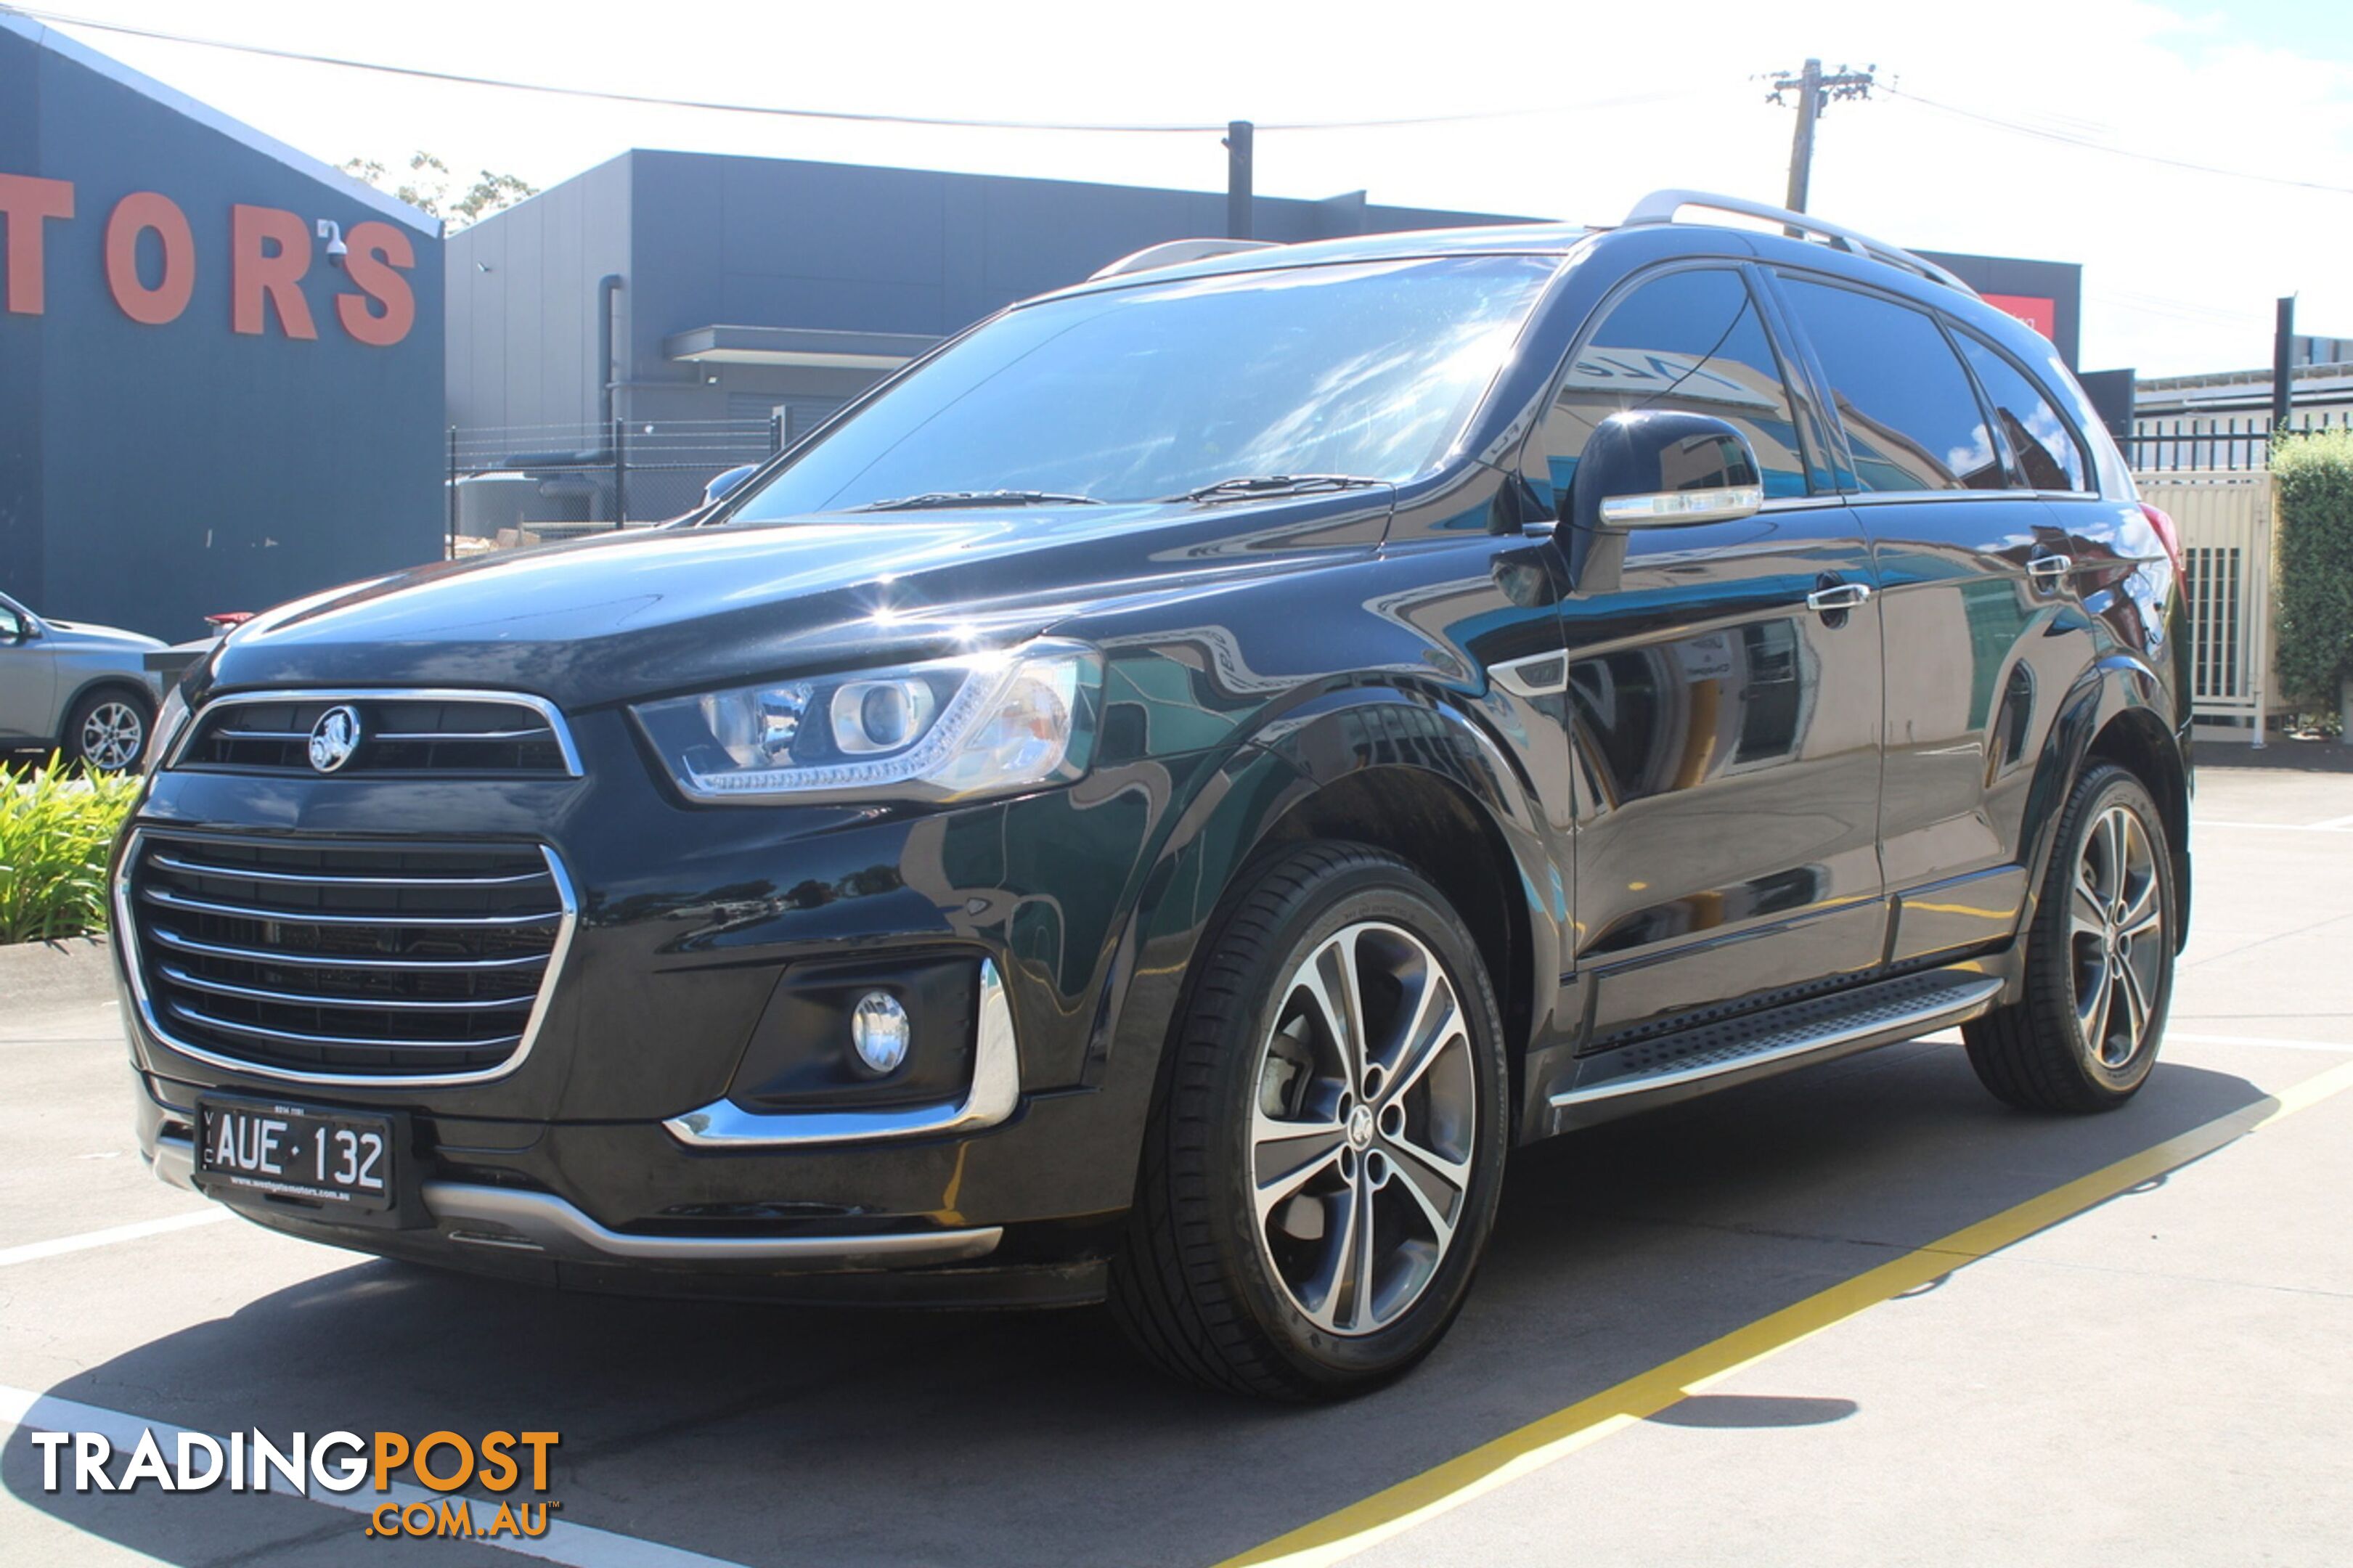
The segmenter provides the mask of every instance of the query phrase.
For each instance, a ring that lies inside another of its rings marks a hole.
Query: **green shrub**
[[[136,774],[79,776],[62,770],[53,756],[48,766],[35,770],[27,781],[0,770],[0,944],[58,939],[103,928],[106,916],[106,867],[111,845],[142,783]]]
[[[2275,595],[2279,676],[2288,696],[2328,710],[2337,708],[2340,682],[2353,676],[2353,430],[2338,429],[2283,439],[2273,451],[2271,465],[2278,493],[2278,578]]]

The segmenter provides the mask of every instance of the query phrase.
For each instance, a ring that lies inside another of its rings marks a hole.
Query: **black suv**
[[[1464,1300],[1515,1143],[1955,1024],[1992,1093],[2038,1111],[2117,1106],[2152,1069],[2189,902],[2187,651],[2177,544],[2048,343],[1921,259],[1809,217],[1671,191],[1608,232],[1532,226],[1148,253],[979,324],[881,385],[689,527],[423,570],[292,604],[237,630],[174,694],[150,785],[117,855],[114,906],[144,1146],[160,1172],[287,1234],[579,1288],[1112,1306],[1147,1352],[1214,1385],[1298,1399],[1393,1376],[1431,1348]],[[1747,213],[1811,236],[1677,220],[1693,206]]]

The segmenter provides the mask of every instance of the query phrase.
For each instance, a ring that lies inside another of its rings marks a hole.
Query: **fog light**
[[[899,1000],[885,992],[872,991],[859,999],[850,1019],[853,1045],[863,1066],[880,1076],[896,1070],[905,1058],[911,1036],[911,1019]]]

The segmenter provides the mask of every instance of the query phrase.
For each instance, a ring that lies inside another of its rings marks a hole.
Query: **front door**
[[[10,742],[55,740],[58,720],[52,710],[56,698],[56,667],[45,642],[26,637],[33,624],[31,616],[12,601],[0,596],[0,739]]]
[[[1564,495],[1588,434],[1621,409],[1667,406],[1726,418],[1750,441],[1767,482],[1767,510],[1738,521],[1609,531],[1590,540],[1560,536],[1577,570],[1562,610],[1570,659],[1567,709],[1577,784],[1574,958],[1588,999],[1588,1044],[1603,1047],[1725,1005],[1758,1003],[1869,971],[1882,960],[1886,923],[1877,849],[1883,684],[1878,603],[1852,592],[1878,587],[1870,544],[1818,457],[1808,408],[1795,397],[1747,280],[1736,267],[1704,265],[1659,272],[1619,296],[1573,357],[1525,463],[1530,482]]]

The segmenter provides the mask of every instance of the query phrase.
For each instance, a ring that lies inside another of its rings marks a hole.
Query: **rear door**
[[[2073,586],[2070,542],[2063,521],[2018,476],[2019,458],[1994,408],[1982,396],[1948,323],[1917,304],[1840,279],[1782,269],[1777,289],[1802,339],[1843,434],[1852,507],[1873,542],[1881,585],[1887,674],[1881,847],[1895,921],[1889,957],[1903,963],[2006,939],[2013,931],[2027,892],[2021,829],[2036,761],[2062,699],[2088,660],[2088,625]]]
[[[1875,589],[1874,566],[1856,514],[1837,493],[1745,270],[1734,262],[1706,262],[1645,273],[1606,302],[1570,361],[1523,461],[1528,482],[1558,503],[1591,430],[1621,409],[1671,408],[1723,417],[1746,436],[1759,460],[1769,499],[1764,512],[1736,521],[1558,535],[1576,569],[1562,611],[1569,661],[1566,706],[1577,770],[1575,952],[1590,1001],[1590,1040],[1605,1046],[1704,1008],[1768,996],[1869,970],[1880,958],[1886,926],[1875,842],[1880,777],[1881,651],[1876,600],[1817,611],[1808,600],[1827,589]]]

